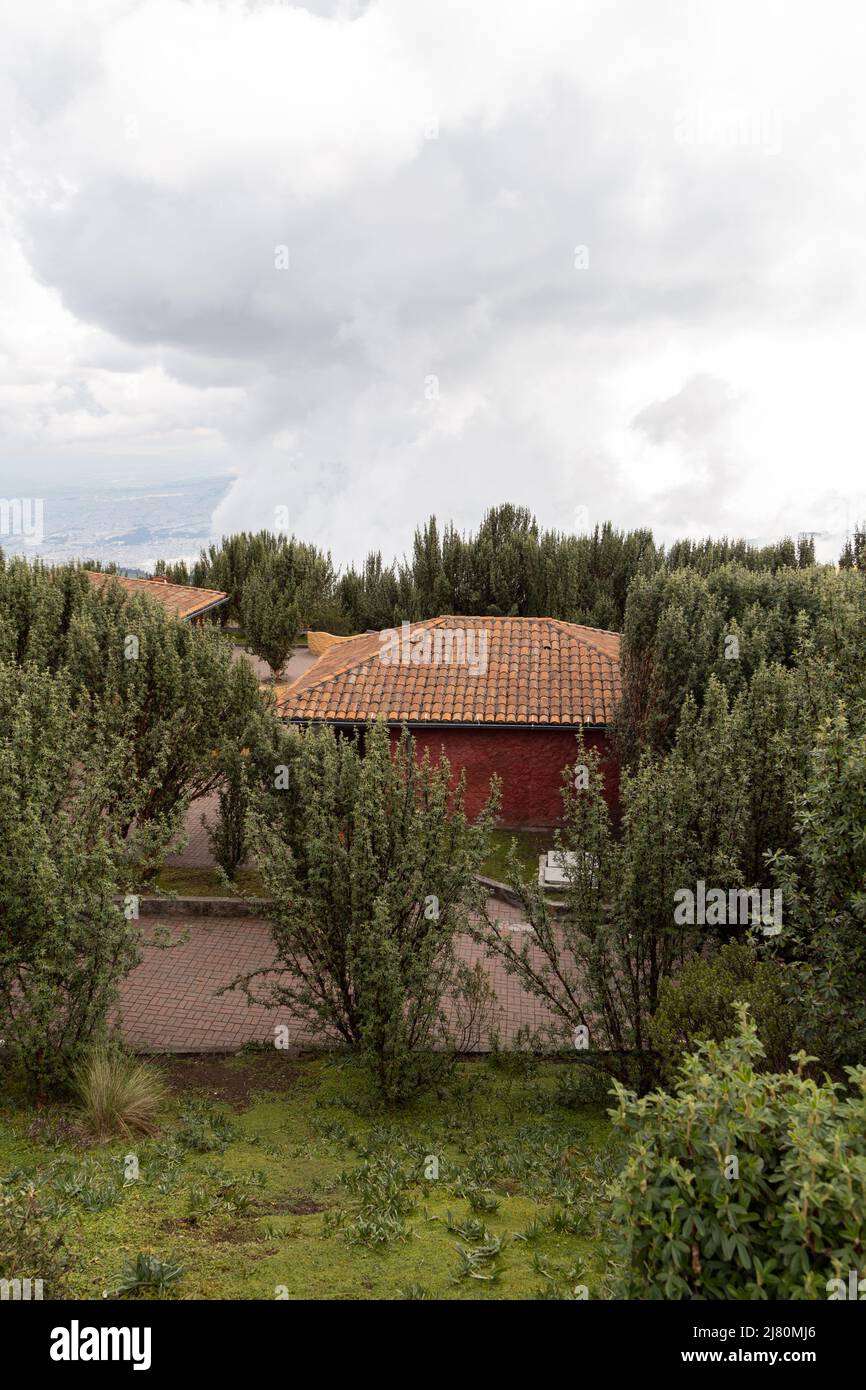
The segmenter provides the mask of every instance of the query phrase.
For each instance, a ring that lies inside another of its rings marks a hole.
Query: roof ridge
[[[622,634],[606,629],[601,629],[582,624],[572,623],[567,620],[555,619],[548,619],[557,626],[566,630],[577,628],[583,633],[598,634],[603,637],[613,637],[620,643]],[[591,638],[585,637],[584,641],[609,659],[614,659],[595,642]]]
[[[621,633],[611,629],[601,629],[590,625],[546,615],[503,615],[479,614],[475,615],[461,614],[444,614],[434,619],[420,620],[412,625],[421,626],[424,622],[433,623],[456,619],[474,622],[494,622],[549,623],[568,628],[578,628],[587,631],[621,638]]]
[[[596,628],[567,620],[545,616],[503,615],[464,615],[448,614],[435,621],[453,620],[477,622],[510,622],[548,624],[565,633],[575,641],[581,641],[608,661],[617,660],[588,634],[597,634],[602,637],[613,637],[620,643],[622,634],[612,630]]]

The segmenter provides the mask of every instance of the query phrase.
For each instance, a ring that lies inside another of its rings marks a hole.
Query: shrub
[[[64,1084],[88,1048],[105,1036],[107,1015],[116,1001],[119,983],[138,961],[139,923],[117,901],[129,876],[129,858],[141,859],[140,846],[145,842],[156,852],[155,824],[125,839],[125,826],[145,793],[129,774],[128,744],[107,732],[99,719],[91,723],[71,701],[68,681],[30,666],[21,668],[0,663],[0,941],[0,1028],[14,1064],[29,1084],[43,1091],[55,1082]]]
[[[626,1164],[615,1187],[612,1214],[622,1259],[620,1296],[631,1299],[734,1299],[793,1300],[828,1297],[830,1280],[848,1280],[850,1269],[864,1273],[866,1238],[862,1217],[866,1198],[866,1067],[849,1068],[850,1089],[828,1082],[821,1084],[805,1076],[806,1054],[799,1054],[797,1070],[780,1074],[758,1070],[764,1053],[745,1006],[741,1006],[739,1035],[721,1042],[705,1042],[686,1058],[674,1093],[656,1092],[641,1098],[617,1085],[618,1109],[611,1114],[631,1142]]]
[[[219,752],[218,761],[223,773],[223,779],[219,794],[218,818],[213,828],[208,827],[208,838],[214,859],[229,880],[233,880],[238,870],[249,856],[250,848],[247,830],[247,817],[251,807],[251,788],[265,792],[274,790],[275,769],[285,765],[291,757],[292,738],[276,714],[273,701],[269,694],[263,697],[262,706],[248,722],[240,738],[226,741]]]
[[[221,781],[221,768],[212,751],[230,740],[237,741],[248,722],[260,708],[258,681],[248,662],[234,662],[229,645],[211,623],[196,626],[178,621],[150,597],[129,597],[119,585],[109,581],[101,591],[94,590],[83,573],[70,565],[49,570],[20,558],[5,562],[0,554],[0,659],[19,665],[29,663],[68,677],[80,720],[112,728],[128,747],[113,787],[119,801],[128,803],[130,786],[137,788],[136,805],[129,810],[126,825],[172,818],[176,827],[182,823],[187,803],[211,792]]]
[[[696,957],[686,962],[677,978],[662,981],[659,993],[659,1005],[650,1023],[650,1041],[660,1056],[663,1069],[669,1078],[676,1074],[684,1053],[692,1051],[699,1041],[720,1041],[735,1034],[738,1028],[735,1002],[748,1004],[764,1049],[767,1069],[775,1071],[785,1070],[796,1043],[796,1013],[786,994],[783,968],[772,960],[760,960],[755,950],[746,943],[730,942],[714,958]]]
[[[275,560],[271,558],[252,567],[246,578],[241,609],[241,620],[246,641],[251,650],[269,665],[275,681],[300,635],[302,620],[295,590],[286,586],[286,580]]]
[[[245,825],[248,808],[248,800],[242,751],[236,747],[230,747],[221,754],[225,777],[218,793],[218,816],[212,828],[202,816],[202,823],[205,828],[212,856],[229,880],[233,880],[238,870],[247,856],[246,830]]]
[[[695,569],[666,570],[636,577],[629,588],[623,624],[622,655],[623,694],[616,718],[620,756],[631,765],[646,746],[661,750],[672,746],[686,694],[700,704],[713,674],[731,696],[744,689],[761,664],[792,666],[809,629],[833,641],[831,633],[820,633],[826,618],[848,599],[860,625],[866,612],[866,590],[859,575],[840,575],[822,567],[753,571],[736,562],[702,573]]]
[[[326,727],[298,732],[294,738],[289,791],[258,795],[249,822],[251,843],[268,893],[279,976],[275,981],[273,967],[237,979],[225,988],[242,987],[251,999],[291,1011],[319,1033],[338,1038],[358,1050],[370,1066],[381,1096],[397,1102],[438,1079],[452,1064],[455,1052],[466,1050],[477,1038],[491,989],[481,967],[471,971],[455,954],[455,936],[468,927],[471,910],[483,906],[483,893],[475,880],[484,856],[493,800],[475,825],[464,816],[462,780],[452,788],[449,762],[415,758],[414,742],[405,729],[393,751],[385,724],[369,725],[362,740],[345,738]],[[271,975],[261,994],[251,992],[255,976]]]
[[[665,758],[645,755],[634,774],[625,774],[621,783],[622,836],[615,838],[603,792],[603,776],[597,752],[576,741],[576,766],[585,768],[587,786],[575,786],[574,768],[566,768],[563,780],[564,829],[556,835],[557,846],[573,856],[566,863],[565,910],[555,916],[538,884],[524,882],[515,856],[509,864],[509,881],[534,932],[518,938],[504,925],[492,919],[475,930],[508,971],[545,1005],[550,1017],[549,1039],[557,1048],[579,1046],[576,1028],[599,1066],[644,1090],[656,1081],[657,1065],[649,1043],[649,1021],[656,1009],[662,980],[681,971],[684,961],[705,943],[703,929],[677,924],[673,910],[675,890],[701,876],[723,885],[737,880],[738,821],[742,793],[736,778],[732,731],[723,692],[715,686],[699,717],[691,704],[684,714],[674,750]]]
[[[35,1187],[28,1185],[0,1190],[0,1279],[12,1285],[11,1297],[15,1297],[15,1281],[31,1280],[31,1297],[35,1297],[32,1287],[32,1281],[42,1280],[41,1297],[58,1298],[64,1295],[64,1276],[66,1257],[62,1235],[50,1224]]]
[[[866,1053],[866,699],[845,708],[842,704],[819,729],[795,815],[800,838],[793,851],[776,855],[772,862],[784,896],[787,924],[780,941],[792,962],[789,972],[792,999],[802,1014],[805,1044],[830,1065],[857,1063]],[[860,680],[866,670],[861,658]]]
[[[83,1127],[102,1140],[118,1135],[129,1137],[135,1134],[151,1136],[157,1133],[156,1114],[166,1095],[164,1084],[153,1068],[117,1050],[98,1048],[76,1069],[74,1081]]]

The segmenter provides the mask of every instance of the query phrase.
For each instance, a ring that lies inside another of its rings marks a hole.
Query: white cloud
[[[529,504],[546,524],[567,525],[580,505],[595,519],[654,526],[660,536],[725,530],[751,536],[832,529],[828,554],[863,497],[857,365],[865,357],[862,169],[866,108],[859,63],[864,24],[858,4],[836,4],[817,38],[812,5],[674,4],[411,0],[309,5],[173,0],[91,0],[11,7],[0,68],[0,115],[12,134],[2,163],[0,440],[8,457],[105,455],[107,467],[142,453],[170,472],[184,458],[234,467],[239,481],[215,516],[215,529],[271,524],[274,507],[288,505],[298,531],[356,559],[372,546],[401,551],[428,510],[471,526],[487,505],[506,498]],[[575,246],[589,247],[589,269],[575,270]],[[291,268],[275,269],[275,248],[286,245]]]

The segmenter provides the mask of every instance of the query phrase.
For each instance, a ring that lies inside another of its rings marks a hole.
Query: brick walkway
[[[285,1013],[250,1004],[239,990],[216,998],[216,991],[235,976],[273,963],[268,923],[252,918],[197,918],[168,918],[174,935],[187,934],[186,943],[167,949],[145,947],[143,961],[123,984],[121,1006],[124,1036],[133,1047],[146,1051],[230,1051],[249,1041],[274,1042],[276,1025],[286,1025],[291,1043],[307,1046],[324,1041],[305,1034],[298,1020]],[[466,938],[461,943],[461,955],[469,961],[484,960],[496,991],[499,1007],[498,1031],[503,1042],[510,1040],[521,1025],[537,1026],[544,1020],[540,1005],[521,989],[517,981],[505,973],[498,961],[486,961],[483,950]],[[489,909],[500,921],[520,925],[518,910],[497,901]],[[155,919],[144,919],[145,932]],[[485,1035],[481,1045],[484,1049],[490,1041]]]

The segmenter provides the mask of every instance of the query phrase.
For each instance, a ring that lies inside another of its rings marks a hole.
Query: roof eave
[[[582,730],[606,731],[611,727],[610,722],[557,723],[543,722],[509,722],[488,720],[476,721],[383,720],[389,728],[401,728],[404,724],[411,730],[421,729],[464,730],[504,730],[532,732],[536,731],[549,732],[556,731],[577,733]],[[355,728],[365,728],[371,720],[366,718],[338,719],[316,716],[295,716],[280,714],[284,722],[297,725],[326,724],[338,727]]]
[[[200,616],[228,602],[229,596],[226,594],[206,604],[179,615],[183,621]]]

